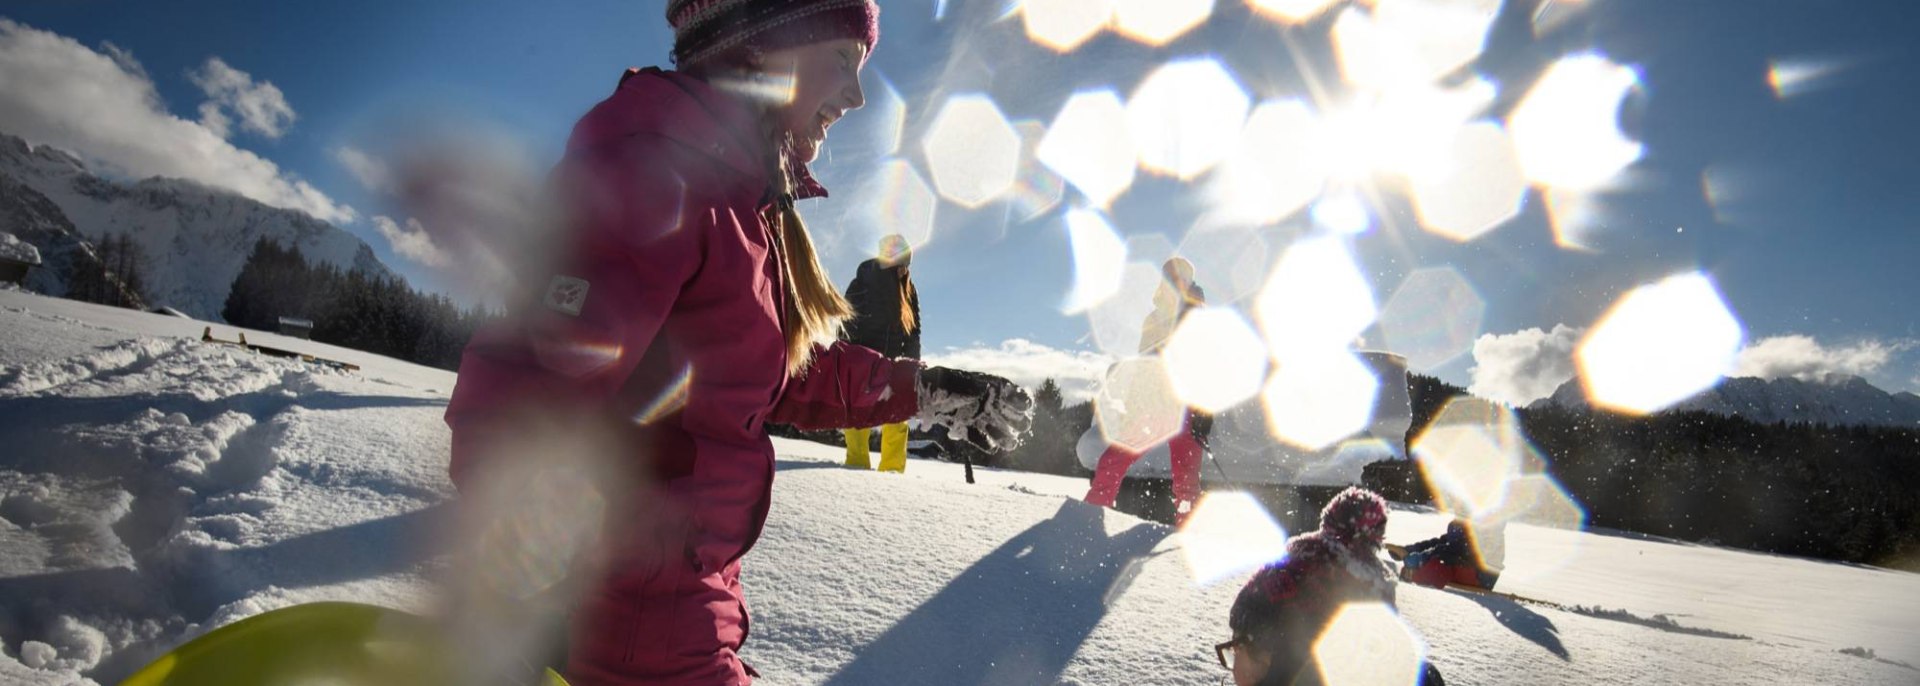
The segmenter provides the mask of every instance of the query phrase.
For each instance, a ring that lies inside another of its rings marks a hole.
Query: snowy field
[[[433,536],[452,490],[443,475],[448,436],[440,417],[454,374],[256,331],[248,339],[362,365],[345,373],[198,341],[204,323],[0,291],[0,684],[114,683],[165,649],[219,625],[281,606],[325,598],[421,609],[430,603],[440,547]],[[1214,684],[1222,677],[1210,646],[1227,638],[1225,613],[1245,573],[1211,586],[1197,586],[1173,530],[1072,500],[1086,489],[1082,480],[985,470],[968,486],[956,465],[913,459],[905,476],[843,470],[838,448],[776,439],[781,460],[765,539],[745,560],[745,581],[755,614],[745,656],[771,684]],[[1920,576],[1614,534],[1509,528],[1507,590],[1538,603],[1402,586],[1399,607],[1451,684],[1661,683],[1920,684]],[[1443,517],[1408,509],[1394,512],[1389,538],[1402,543],[1439,532]]]

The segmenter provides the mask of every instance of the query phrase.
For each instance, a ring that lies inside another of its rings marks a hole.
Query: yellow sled
[[[463,662],[450,651],[431,622],[419,616],[387,608],[347,602],[320,602],[293,606],[260,614],[214,630],[169,652],[122,682],[120,686],[264,686],[325,684],[343,686],[368,686],[394,684],[447,685],[473,682],[458,675]],[[539,686],[567,686],[561,676],[547,669]],[[511,679],[497,679],[498,683],[511,683]]]

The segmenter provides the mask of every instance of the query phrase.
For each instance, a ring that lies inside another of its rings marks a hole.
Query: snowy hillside
[[[1808,381],[1789,377],[1769,380],[1749,377],[1727,378],[1714,387],[1673,406],[1669,411],[1697,410],[1742,417],[1761,423],[1821,423],[1831,425],[1867,425],[1920,427],[1920,397],[1910,392],[1889,393],[1856,376],[1846,376],[1823,381]],[[1535,401],[1534,406],[1587,407],[1586,394],[1577,378],[1562,384],[1550,397]]]
[[[308,259],[383,275],[391,274],[365,243],[352,234],[300,212],[270,207],[235,194],[176,179],[153,178],[126,184],[96,176],[79,159],[63,151],[0,133],[0,229],[36,245],[50,262],[37,271],[32,286],[55,293],[65,292],[57,280],[57,257],[76,250],[76,239],[97,240],[113,233],[128,233],[144,253],[145,290],[151,304],[170,306],[196,317],[217,320],[231,284],[259,237],[297,246]]]
[[[443,475],[448,435],[440,420],[453,374],[254,331],[247,338],[360,364],[362,371],[347,373],[199,342],[201,322],[0,291],[0,552],[0,684],[114,683],[158,652],[218,625],[291,603],[343,598],[419,610],[433,605],[435,579],[452,566],[439,556],[451,489]],[[809,684],[1215,684],[1222,675],[1210,647],[1226,638],[1225,613],[1245,573],[1208,587],[1194,583],[1181,533],[1077,502],[1084,480],[986,470],[969,486],[957,466],[914,459],[903,476],[843,470],[838,448],[778,439],[778,478],[766,536],[745,561],[744,580],[755,615],[744,655],[770,686]],[[1509,528],[1507,588],[1535,603],[1402,586],[1399,609],[1453,684],[1750,683],[1912,684],[1919,678],[1920,627],[1913,612],[1920,576],[1611,534],[1513,526]],[[1405,542],[1438,532],[1445,520],[1434,514],[1400,509],[1389,524],[1389,540]]]

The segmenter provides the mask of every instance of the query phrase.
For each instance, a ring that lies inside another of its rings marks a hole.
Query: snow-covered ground
[[[439,418],[455,376],[449,373],[256,331],[247,338],[362,365],[345,373],[198,341],[204,323],[0,291],[0,683],[113,683],[172,645],[215,626],[288,604],[325,599],[357,600],[416,610],[431,606],[451,488],[442,475],[449,436]],[[904,476],[844,470],[838,448],[779,440],[780,469],[766,535],[744,564],[754,615],[746,656],[770,684],[1213,684],[1222,676],[1210,646],[1226,638],[1225,613],[1245,573],[1211,586],[1197,586],[1173,530],[1078,502],[1082,480],[986,470],[967,485],[956,465],[914,459]],[[1920,576],[1604,533],[1514,526],[1509,529],[1507,589],[1537,603],[1403,586],[1399,608],[1452,684],[1642,683],[1779,683],[1912,684],[1920,678]],[[1407,542],[1440,531],[1443,517],[1409,509],[1394,513],[1389,539]]]

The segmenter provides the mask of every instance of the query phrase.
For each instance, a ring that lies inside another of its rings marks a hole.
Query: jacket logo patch
[[[556,274],[551,281],[543,299],[544,305],[550,309],[572,316],[578,316],[583,308],[590,285],[587,281],[574,277]]]

